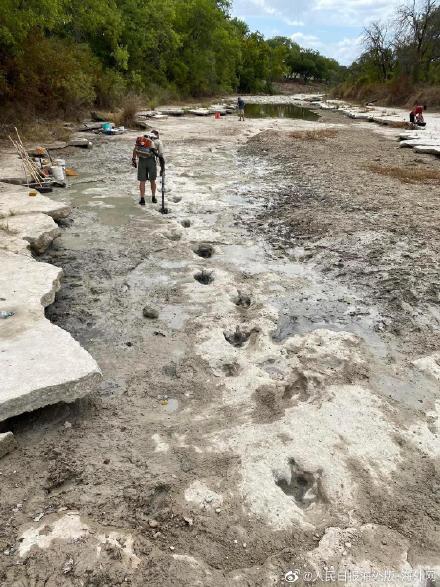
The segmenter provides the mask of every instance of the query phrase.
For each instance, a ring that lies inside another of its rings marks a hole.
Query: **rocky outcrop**
[[[38,213],[43,213],[51,217],[55,220],[59,220],[68,216],[71,210],[66,204],[53,201],[44,195],[39,194],[34,197],[30,197],[28,188],[0,182],[0,218],[6,218],[12,216],[19,216]]]
[[[32,257],[32,252],[39,254],[45,251],[54,239],[60,235],[60,230],[55,221],[68,215],[71,209],[64,204],[57,203],[42,195],[30,197],[26,188],[0,183],[0,421],[60,401],[70,402],[88,393],[101,374],[95,360],[66,332],[45,319],[44,308],[53,302],[62,276],[62,269],[36,260]]]
[[[0,433],[0,459],[15,449],[17,445],[14,435],[10,432],[5,433]]]

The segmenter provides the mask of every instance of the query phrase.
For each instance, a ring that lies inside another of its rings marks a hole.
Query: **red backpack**
[[[149,138],[145,136],[137,137],[136,142],[135,149],[137,153],[140,157],[150,157],[155,155],[155,145],[153,141]]]

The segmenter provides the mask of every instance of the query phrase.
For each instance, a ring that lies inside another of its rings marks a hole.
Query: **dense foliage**
[[[387,22],[373,22],[365,29],[363,39],[364,51],[358,60],[349,68],[345,84],[339,89],[339,93],[349,98],[371,98],[386,99],[391,103],[409,103],[415,99],[423,100],[440,105],[440,92],[437,87],[440,83],[440,8],[438,0],[407,0],[396,11],[393,18]]]
[[[338,76],[339,66],[334,60],[324,58],[316,52],[302,49],[287,38],[277,38],[267,41],[258,33],[251,33],[245,23],[230,17],[230,0],[0,0],[0,101],[4,112],[7,104],[33,106],[36,112],[71,112],[92,103],[108,107],[128,93],[167,98],[182,96],[200,96],[232,91],[249,92],[270,91],[272,81],[289,77],[328,81]]]

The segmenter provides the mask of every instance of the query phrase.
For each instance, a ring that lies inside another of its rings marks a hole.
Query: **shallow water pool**
[[[306,108],[289,104],[246,104],[245,113],[248,118],[281,118],[300,119],[310,121],[315,121],[319,119],[319,115],[311,110]]]

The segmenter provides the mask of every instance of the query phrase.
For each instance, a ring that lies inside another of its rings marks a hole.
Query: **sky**
[[[267,38],[280,35],[289,37],[304,47],[318,50],[321,54],[337,59],[341,64],[350,65],[362,52],[361,39],[363,28],[374,20],[388,19],[395,8],[401,4],[401,0],[233,0],[233,15],[245,21],[253,32],[258,30]]]

